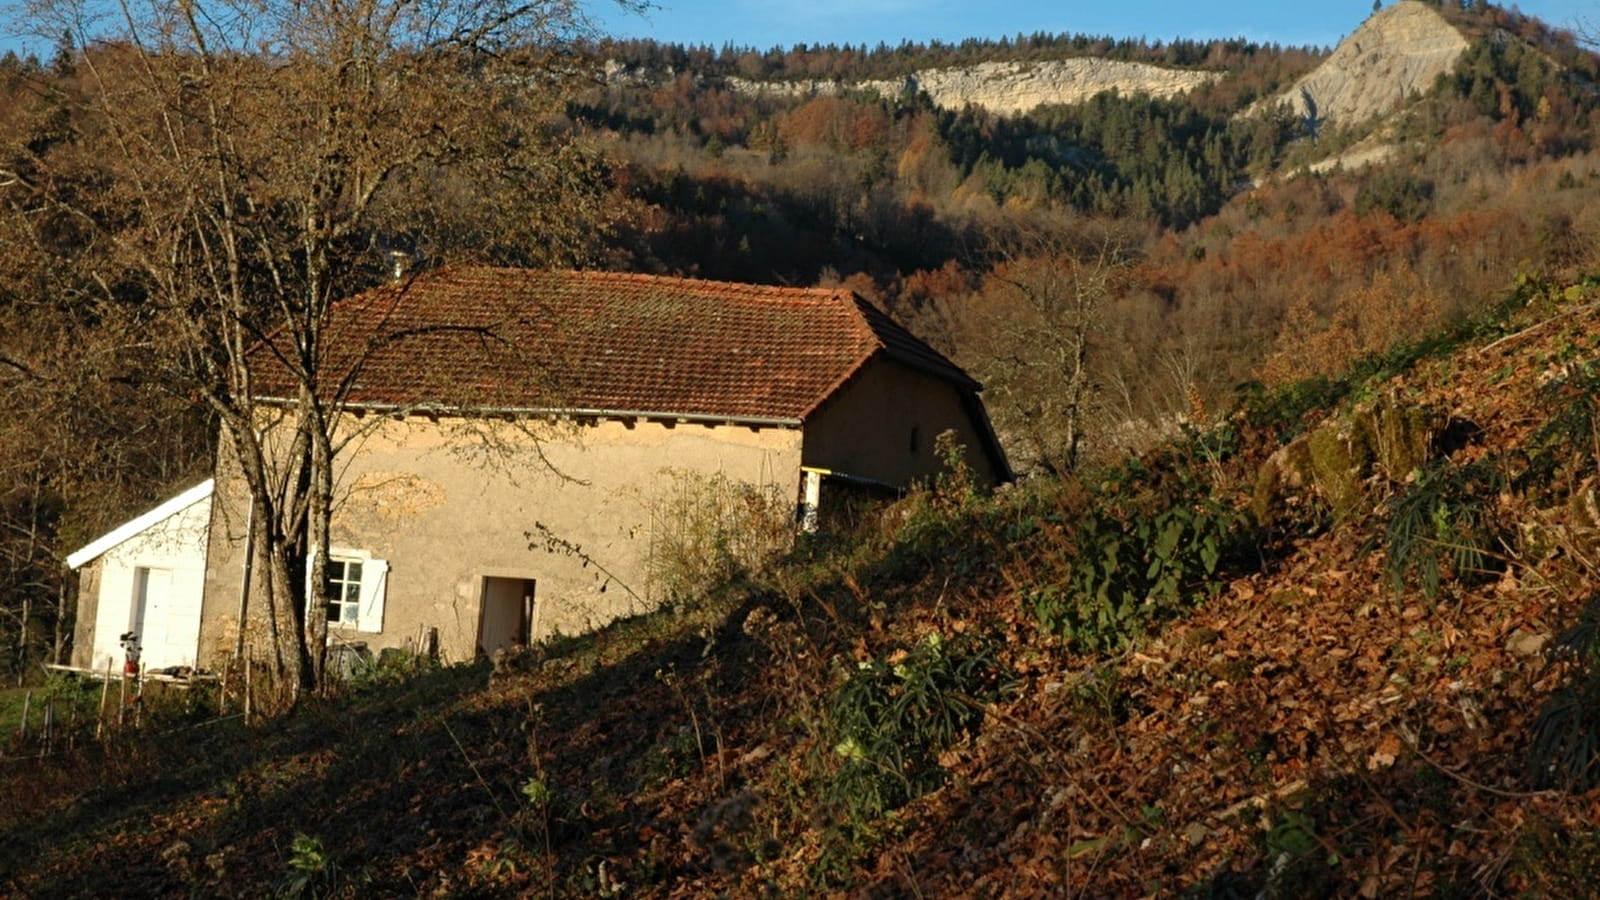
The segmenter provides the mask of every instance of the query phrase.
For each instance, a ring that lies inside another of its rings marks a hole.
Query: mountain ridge
[[[862,90],[888,98],[924,91],[935,107],[956,111],[971,106],[999,115],[1023,115],[1048,105],[1077,105],[1109,90],[1128,95],[1142,93],[1161,100],[1177,97],[1226,77],[1219,71],[1088,55],[1046,60],[990,60],[967,65],[922,67],[902,78],[764,78],[730,74],[720,78],[701,77],[703,83],[717,83],[742,96],[815,97]],[[1258,115],[1282,105],[1307,122],[1313,132],[1325,125],[1357,124],[1392,112],[1408,98],[1428,91],[1439,75],[1447,73],[1473,42],[1441,13],[1421,0],[1401,0],[1376,12],[1339,43],[1325,60],[1285,89],[1253,103],[1242,115]],[[602,78],[607,84],[652,83],[661,78],[613,58],[605,61]]]

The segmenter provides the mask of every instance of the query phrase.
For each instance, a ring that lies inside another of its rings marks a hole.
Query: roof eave
[[[358,401],[347,401],[340,404],[344,410],[376,413],[441,417],[591,418],[638,419],[668,422],[688,422],[712,425],[721,424],[752,427],[797,428],[803,424],[803,418],[706,412],[619,409],[592,407],[563,407],[463,406],[440,404],[406,404]],[[273,406],[294,406],[299,401],[277,397],[257,397],[256,402]]]

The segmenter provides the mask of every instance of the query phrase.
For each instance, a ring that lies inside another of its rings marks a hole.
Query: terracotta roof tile
[[[970,390],[979,387],[961,370],[850,290],[784,288],[632,274],[461,267],[428,272],[405,284],[381,287],[339,303],[328,331],[330,352],[323,371],[354,373],[344,401],[355,406],[456,406],[472,408],[610,410],[659,414],[802,420],[875,355],[880,353]],[[262,396],[294,396],[282,369],[257,377]]]

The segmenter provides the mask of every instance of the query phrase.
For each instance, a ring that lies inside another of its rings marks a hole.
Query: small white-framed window
[[[388,568],[387,560],[373,558],[368,551],[331,548],[327,564],[324,568],[324,581],[319,596],[308,597],[308,614],[322,614],[330,628],[352,629],[364,632],[382,632]],[[311,563],[307,560],[308,575]]]
[[[331,625],[357,626],[359,619],[363,562],[359,560],[335,558],[330,558],[325,568],[326,575],[323,594],[327,620]]]

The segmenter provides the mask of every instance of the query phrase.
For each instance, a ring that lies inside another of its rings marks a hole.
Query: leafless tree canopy
[[[587,28],[582,9],[571,0],[240,2],[34,0],[17,9],[46,36],[67,35],[78,49],[53,76],[19,87],[0,151],[0,197],[8,231],[26,246],[33,267],[4,286],[15,296],[46,290],[126,347],[139,347],[148,381],[211,412],[251,491],[277,667],[284,674],[309,684],[318,665],[320,638],[304,613],[300,560],[309,557],[311,584],[321,581],[341,394],[362,354],[331,352],[341,338],[329,328],[333,302],[381,279],[394,257],[446,260],[477,258],[528,264],[573,262],[584,256],[605,219],[599,204],[599,163],[556,124],[569,85],[585,73],[566,47]],[[251,380],[262,360],[292,375],[298,402],[286,421],[288,453],[274,452],[260,440]]]
[[[1063,473],[1076,467],[1086,440],[1096,426],[1104,428],[1108,362],[1101,358],[1109,346],[1108,308],[1128,289],[1133,241],[1109,223],[1069,217],[1032,226],[996,228],[995,264],[978,290],[946,297],[939,304],[938,332],[964,334],[963,360],[985,384],[986,403],[1018,469]]]

